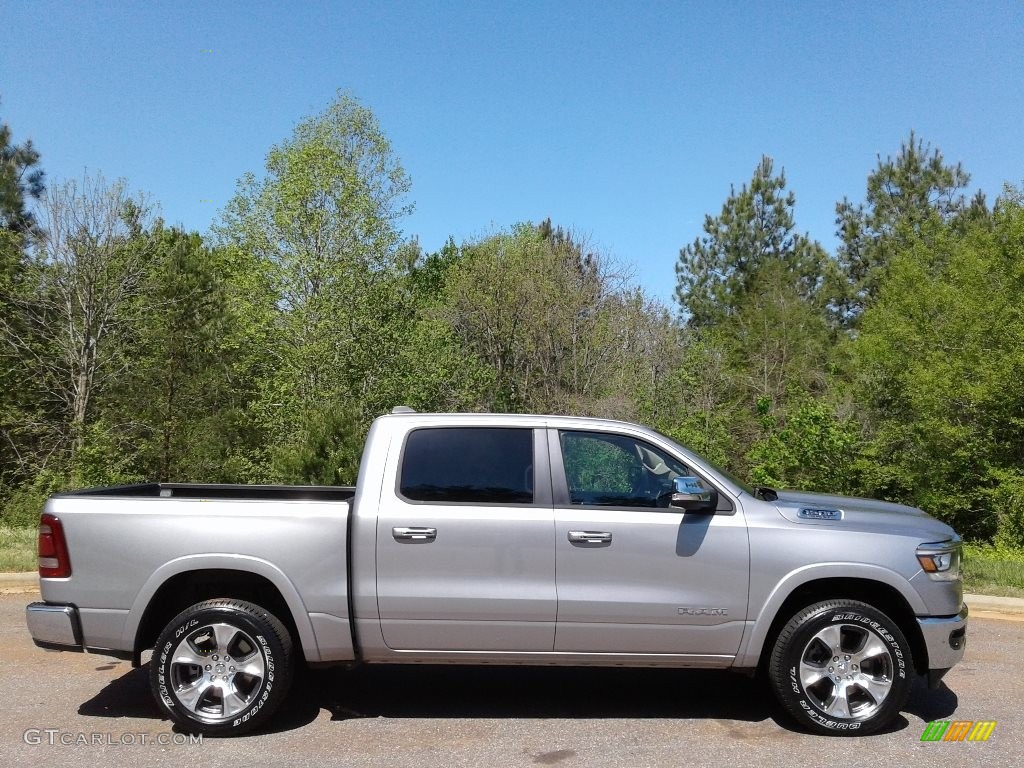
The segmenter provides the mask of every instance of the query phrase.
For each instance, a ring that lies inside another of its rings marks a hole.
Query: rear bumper
[[[28,605],[26,609],[26,620],[30,634],[35,644],[43,648],[63,650],[83,650],[81,624],[77,608],[72,605],[66,605],[37,602]]]
[[[966,626],[968,615],[968,609],[965,604],[957,616],[935,618],[929,617],[918,617],[918,621],[928,655],[929,682],[934,688],[944,673],[963,658],[966,645]]]

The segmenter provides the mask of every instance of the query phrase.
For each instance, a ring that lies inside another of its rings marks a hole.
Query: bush
[[[65,489],[65,482],[59,474],[43,470],[31,484],[15,488],[4,504],[0,517],[0,523],[13,528],[36,528],[47,498],[52,494]]]
[[[82,436],[82,444],[73,454],[68,472],[68,478],[64,488],[104,487],[145,481],[143,477],[133,465],[136,455],[137,446],[132,443],[127,436],[100,420],[85,427]]]
[[[848,494],[852,489],[853,462],[858,446],[857,428],[853,422],[839,418],[829,404],[802,393],[795,393],[793,406],[783,425],[769,411],[769,403],[764,397],[757,404],[761,417],[762,434],[749,451],[752,480],[757,484],[777,487]]]
[[[1024,476],[1014,472],[999,473],[999,483],[990,493],[992,508],[997,517],[995,543],[1000,547],[1012,549],[1024,549]]]

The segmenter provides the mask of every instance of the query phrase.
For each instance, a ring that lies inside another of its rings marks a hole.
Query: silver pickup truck
[[[38,536],[42,601],[27,606],[27,623],[37,646],[140,658],[150,648],[150,686],[160,708],[182,728],[202,733],[241,733],[266,721],[284,700],[296,664],[407,663],[607,665],[724,668],[765,676],[785,709],[806,729],[825,734],[866,734],[884,727],[898,715],[916,675],[926,675],[932,688],[964,654],[967,610],[962,601],[959,539],[951,528],[916,509],[877,501],[750,488],[667,437],[638,425],[590,418],[480,414],[421,414],[399,407],[371,425],[355,488],[154,484],[87,490],[56,495],[46,503]]]

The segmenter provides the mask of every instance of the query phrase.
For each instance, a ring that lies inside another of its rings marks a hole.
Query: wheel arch
[[[927,649],[913,604],[899,588],[888,581],[871,576],[849,576],[819,575],[819,577],[796,581],[780,594],[781,587],[774,592],[765,608],[755,622],[744,653],[739,658],[737,665],[763,670],[778,635],[784,625],[801,609],[818,602],[833,599],[857,600],[877,608],[895,621],[909,643],[915,669],[920,675],[928,671]]]
[[[138,665],[141,652],[152,646],[163,627],[180,612],[189,606],[210,599],[225,598],[245,600],[267,609],[286,626],[306,662],[319,662],[320,656],[311,621],[299,594],[287,577],[271,563],[252,557],[199,555],[182,558],[167,563],[153,574],[136,597],[124,629],[123,638],[125,646],[133,648],[133,664]]]

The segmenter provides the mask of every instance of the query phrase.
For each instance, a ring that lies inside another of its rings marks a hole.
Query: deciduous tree
[[[0,338],[5,346],[21,356],[48,400],[62,416],[56,427],[76,450],[81,449],[95,394],[123,373],[132,362],[124,358],[120,341],[134,320],[129,311],[135,306],[150,253],[137,236],[150,219],[151,207],[142,194],[131,195],[124,180],[108,183],[102,174],[85,174],[81,180],[69,180],[48,190],[40,204],[43,233],[36,239],[20,290],[13,298],[22,325],[15,325],[9,317],[0,318]]]
[[[371,111],[343,93],[322,113],[299,122],[291,138],[270,149],[263,179],[247,173],[214,230],[218,243],[249,258],[273,293],[273,311],[262,315],[263,326],[252,328],[252,343],[275,364],[261,385],[257,416],[275,442],[268,471],[279,480],[349,480],[358,458],[361,431],[392,394],[384,392],[390,362],[399,354],[400,324],[408,322],[412,312],[404,303],[408,293],[395,285],[404,275],[398,224],[412,208],[405,200],[410,182]],[[314,472],[308,449],[314,445],[323,465]],[[337,470],[339,451],[347,456],[343,478]],[[329,412],[352,411],[352,418],[328,417]],[[328,422],[337,426],[325,434],[321,425]],[[297,464],[290,459],[299,454],[307,457]]]

